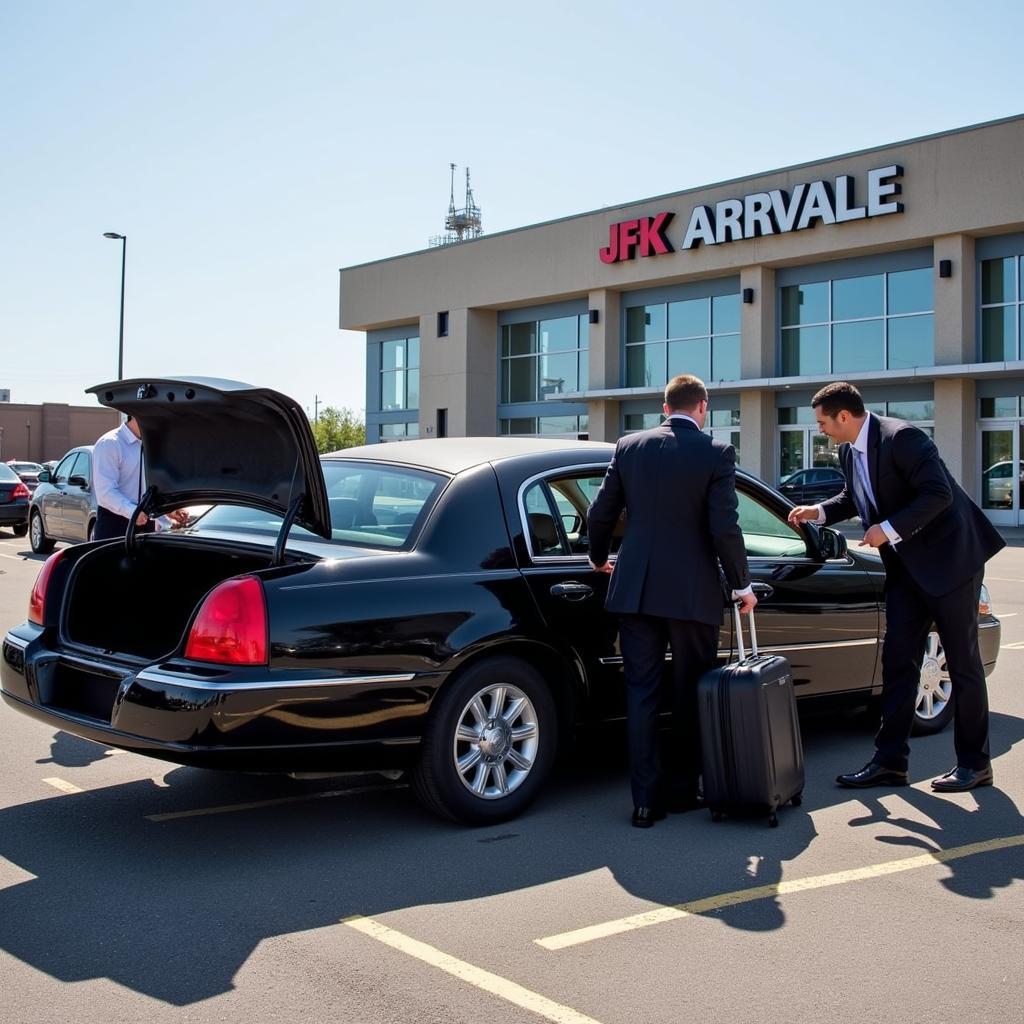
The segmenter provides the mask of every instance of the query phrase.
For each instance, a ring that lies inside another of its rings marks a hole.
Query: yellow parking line
[[[405,783],[396,785],[355,787],[341,790],[325,791],[288,797],[180,811],[144,815],[146,820],[157,822],[186,818],[236,812],[290,803],[337,797],[350,796],[371,792],[387,792],[398,789],[408,788]]]
[[[59,778],[45,778],[42,781],[62,792],[68,794],[83,793],[83,789]]]
[[[917,856],[839,872],[790,880],[726,893],[687,903],[665,907],[535,940],[537,944],[549,950],[558,950],[623,933],[740,904],[783,895],[855,882],[927,867],[978,854],[1024,845],[1024,835],[1017,835],[941,850],[936,850]]]
[[[449,955],[436,948],[392,929],[373,919],[357,916],[343,920],[345,925],[391,947],[443,971],[475,987],[557,1024],[599,1024],[595,1019],[525,988],[516,983]]]

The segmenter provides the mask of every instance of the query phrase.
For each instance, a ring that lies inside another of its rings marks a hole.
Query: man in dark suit
[[[688,374],[674,377],[666,386],[663,410],[668,419],[662,426],[621,438],[588,514],[590,562],[595,569],[611,573],[605,607],[619,616],[620,648],[625,670],[634,826],[648,828],[669,809],[683,811],[699,806],[698,785],[701,768],[696,685],[701,674],[716,663],[719,626],[722,622],[724,599],[716,554],[729,585],[747,613],[757,602],[752,593],[743,538],[738,524],[734,449],[702,433],[709,399],[703,381]],[[672,651],[674,740],[667,777],[663,779],[658,738],[659,698],[667,645]],[[614,529],[624,509],[629,515],[614,571],[608,559]]]
[[[883,681],[881,725],[876,736],[874,758],[861,770],[838,776],[837,782],[844,787],[907,785],[909,745],[927,636],[934,623],[944,646],[953,691],[956,767],[931,783],[937,792],[961,791],[993,783],[989,754],[987,689],[978,644],[978,604],[985,562],[1005,545],[1001,537],[946,469],[930,436],[907,422],[868,413],[855,386],[841,381],[822,387],[812,401],[820,431],[840,444],[840,463],[847,482],[843,492],[816,507],[800,506],[790,511],[789,522],[807,521],[830,524],[859,515],[866,531],[862,544],[878,549],[886,569],[886,630],[882,659]]]

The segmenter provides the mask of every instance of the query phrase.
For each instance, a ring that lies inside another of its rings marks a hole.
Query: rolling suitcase
[[[751,652],[749,658],[744,647],[741,618],[737,604],[732,604],[739,660],[706,672],[697,683],[703,762],[703,795],[715,821],[727,813],[765,813],[772,828],[778,825],[777,809],[785,803],[800,804],[804,781],[804,760],[791,671],[787,658],[759,654],[752,611],[750,618]]]

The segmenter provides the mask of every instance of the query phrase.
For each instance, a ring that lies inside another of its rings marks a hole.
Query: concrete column
[[[420,316],[420,435],[426,437],[434,437],[438,409],[448,409],[448,436],[494,436],[498,430],[496,422],[498,345],[497,313],[490,310],[461,309],[449,311],[449,335],[438,339],[436,332],[436,311]]]
[[[934,242],[934,307],[935,365],[965,364],[977,361],[975,315],[976,303],[975,242],[973,237],[958,234],[936,238]],[[952,277],[939,278],[939,263],[945,259],[951,260]],[[935,416],[938,424],[938,408]]]
[[[602,289],[589,293],[588,308],[598,310],[598,323],[589,325],[589,371],[588,390],[599,390],[620,387],[622,341],[621,332],[621,295],[618,291]],[[588,401],[589,435],[591,440],[616,441],[620,432],[620,402],[613,400],[600,399]]]
[[[769,390],[741,391],[740,398],[740,424],[741,436],[740,467],[774,486],[776,470],[777,418],[773,392]]]
[[[977,482],[976,393],[975,380],[970,377],[936,380],[934,387],[934,439],[940,453],[950,472],[972,498],[977,501],[979,497]]]
[[[776,355],[775,350],[776,297],[775,274],[773,267],[753,266],[740,269],[741,297],[743,289],[753,288],[753,303],[741,303],[741,376],[747,379],[775,376]]]

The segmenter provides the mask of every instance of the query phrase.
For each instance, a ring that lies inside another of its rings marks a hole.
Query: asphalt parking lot
[[[620,732],[608,730],[581,738],[573,762],[527,816],[501,826],[472,830],[442,823],[421,810],[401,780],[368,775],[306,781],[220,774],[169,765],[76,739],[0,707],[0,1015],[3,1022],[337,1020],[360,1022],[561,1022],[565,1024],[677,1024],[684,1021],[890,1021],[1018,1020],[1024,992],[1024,816],[1024,547],[1011,546],[989,563],[987,580],[1003,629],[999,665],[989,680],[996,787],[956,796],[933,796],[927,782],[953,764],[951,733],[914,740],[909,789],[853,792],[836,788],[834,774],[861,766],[871,752],[871,721],[854,713],[804,717],[808,780],[803,806],[782,811],[779,829],[748,821],[712,822],[706,813],[672,816],[648,832],[628,827],[630,804]],[[0,631],[21,620],[40,559],[8,531],[0,531]]]

